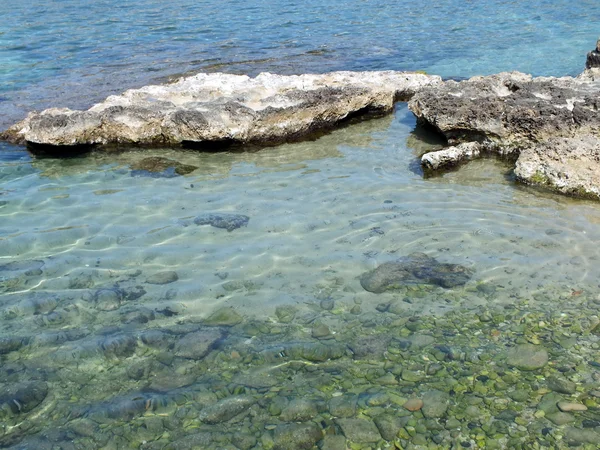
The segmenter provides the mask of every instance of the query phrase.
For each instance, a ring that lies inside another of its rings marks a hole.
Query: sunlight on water
[[[424,179],[417,157],[440,146],[439,139],[418,127],[404,103],[391,116],[354,123],[313,141],[217,153],[162,149],[97,152],[67,159],[33,156],[26,149],[0,143],[0,447],[23,449],[182,449],[567,448],[595,448],[600,444],[598,280],[600,276],[596,244],[600,239],[600,210],[597,203],[569,199],[514,184],[509,163],[496,160],[475,161],[443,176]],[[52,106],[86,107],[112,93],[196,71],[295,73],[332,70],[419,69],[453,78],[512,69],[547,75],[578,74],[597,34],[598,2],[438,2],[432,10],[414,2],[231,2],[226,5],[177,0],[167,5],[159,1],[33,2],[14,4],[0,27],[0,129],[11,124],[31,110]]]

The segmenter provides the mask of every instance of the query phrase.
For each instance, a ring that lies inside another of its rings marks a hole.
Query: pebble
[[[423,402],[421,399],[413,398],[414,399],[410,399],[402,406],[406,409],[410,411],[420,411],[423,406]]]
[[[564,412],[577,411],[586,411],[588,408],[584,405],[579,403],[569,402],[558,402],[557,405],[560,410]]]

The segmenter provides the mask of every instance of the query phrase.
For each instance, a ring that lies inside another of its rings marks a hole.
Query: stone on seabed
[[[178,145],[184,143],[213,143],[220,144],[233,142],[270,144],[297,139],[328,128],[356,113],[369,112],[383,113],[391,111],[396,100],[406,100],[425,85],[442,82],[440,77],[408,72],[382,71],[378,72],[340,72],[286,76],[263,73],[254,78],[223,73],[201,74],[181,79],[171,84],[147,86],[110,97],[86,111],[76,111],[65,108],[53,108],[40,112],[33,112],[3,134],[4,139],[14,142],[58,146],[93,145]]]

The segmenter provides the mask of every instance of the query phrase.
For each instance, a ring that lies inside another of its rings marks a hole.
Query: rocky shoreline
[[[406,101],[420,123],[443,135],[449,146],[421,156],[421,162],[427,174],[451,169],[467,161],[485,156],[498,156],[515,161],[514,175],[517,181],[577,197],[600,199],[600,39],[594,51],[588,52],[585,71],[577,77],[534,77],[517,72],[474,77],[464,81],[442,81],[440,77],[416,73],[387,71],[377,72],[336,72],[318,75],[281,76],[263,72],[255,78],[221,73],[195,75],[164,85],[147,86],[110,97],[86,111],[54,108],[32,113],[0,135],[2,139],[14,143],[27,144],[33,149],[51,150],[57,156],[69,154],[73,148],[136,146],[178,146],[204,148],[219,148],[233,144],[251,144],[270,145],[308,138],[337,126],[353,117],[374,113],[389,113],[396,101]]]
[[[415,73],[383,71],[379,72],[336,72],[320,75],[312,74],[286,76],[263,73],[254,78],[223,73],[201,74],[181,79],[171,84],[148,86],[127,91],[121,95],[113,96],[85,111],[76,111],[65,108],[53,108],[40,112],[33,112],[3,133],[2,137],[10,142],[59,147],[72,146],[115,146],[124,145],[147,146],[186,146],[219,145],[237,143],[274,144],[301,139],[329,129],[354,116],[372,113],[377,114],[391,112],[396,101],[406,101],[423,86],[441,83],[441,77]]]

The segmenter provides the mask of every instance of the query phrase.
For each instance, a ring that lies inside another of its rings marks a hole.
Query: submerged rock
[[[575,78],[532,77],[519,72],[503,73],[487,76],[478,76],[461,82],[449,81],[423,88],[409,101],[409,108],[416,115],[419,122],[431,126],[448,140],[450,147],[421,156],[423,166],[430,170],[441,170],[484,155],[508,156],[516,160],[515,174],[518,181],[545,187],[564,194],[600,198],[600,138],[597,132],[600,125],[600,111],[597,100],[600,93],[600,77],[594,68]],[[588,68],[595,67],[596,62],[600,63],[600,54],[597,49],[588,55]]]
[[[227,229],[230,232],[235,229],[247,226],[250,217],[239,214],[215,213],[209,213],[197,216],[194,220],[195,225],[210,225],[217,228]]]
[[[174,271],[163,271],[152,275],[147,278],[146,283],[150,284],[161,285],[173,283],[179,279],[178,274]]]
[[[548,352],[543,347],[531,344],[520,344],[509,350],[506,361],[508,365],[526,371],[536,370],[544,367],[548,362]]]
[[[314,448],[315,444],[321,440],[323,436],[322,431],[318,425],[314,423],[304,423],[302,424],[294,424],[278,425],[274,432],[274,450],[300,450],[304,449],[308,450]]]
[[[0,390],[0,418],[6,418],[20,414],[27,413],[31,411],[43,402],[48,393],[48,385],[44,382],[29,382],[10,385],[4,385]]]
[[[224,334],[222,330],[218,328],[210,328],[187,334],[176,343],[175,348],[175,355],[180,357],[197,360],[206,356],[222,338]]]
[[[57,146],[124,144],[153,145],[174,145],[184,143],[200,143],[247,142],[270,143],[300,138],[314,132],[331,127],[354,113],[391,111],[395,100],[406,100],[423,86],[441,81],[440,77],[414,73],[384,71],[380,72],[338,72],[316,75],[285,76],[263,73],[254,78],[246,76],[218,73],[191,76],[170,84],[150,86],[129,90],[120,95],[110,97],[86,111],[76,111],[65,108],[51,108],[40,113],[32,112],[22,121],[5,132],[3,137],[13,142],[24,142]]]
[[[394,262],[387,262],[361,276],[360,283],[365,290],[375,293],[382,293],[386,291],[395,289],[408,284],[428,284],[437,285],[446,288],[450,288],[463,285],[468,282],[472,275],[472,270],[462,265],[440,263],[435,259],[423,253],[413,253]]]
[[[130,165],[132,170],[131,175],[134,176],[145,176],[157,178],[161,177],[168,178],[174,177],[180,175],[186,175],[197,169],[199,167],[183,164],[174,160],[162,157],[149,157],[136,162]]]
[[[235,396],[226,398],[213,405],[207,407],[200,412],[199,417],[201,421],[210,424],[214,424],[227,421],[246,410],[255,403],[256,400],[252,397],[248,396]]]

